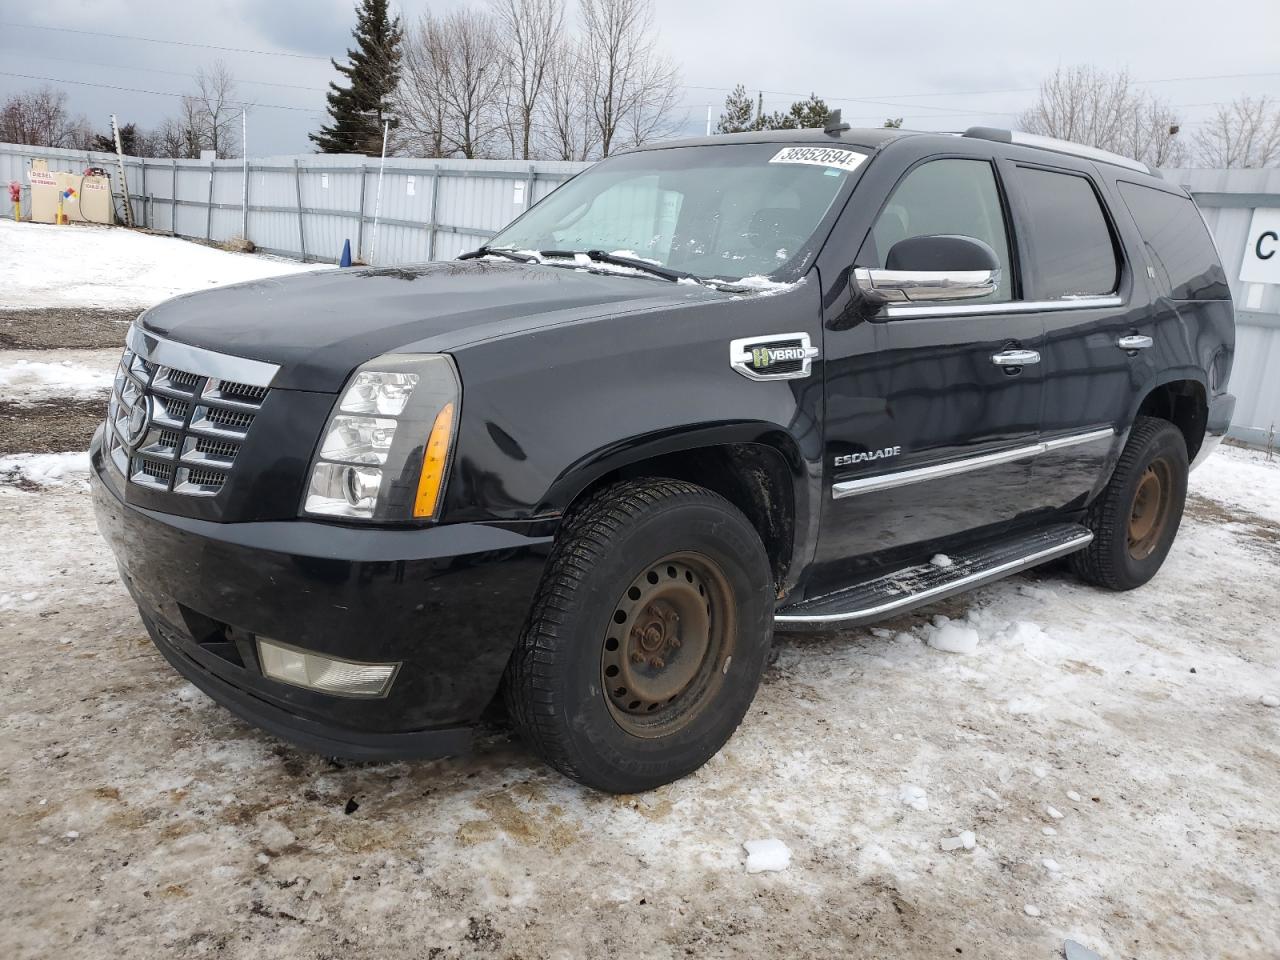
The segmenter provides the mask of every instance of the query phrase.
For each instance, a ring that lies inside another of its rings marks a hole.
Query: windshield
[[[597,251],[644,260],[700,278],[740,279],[801,271],[811,256],[817,233],[847,179],[866,156],[843,145],[813,147],[775,143],[688,147],[640,151],[605,160],[559,188],[491,241],[487,248],[564,254]]]

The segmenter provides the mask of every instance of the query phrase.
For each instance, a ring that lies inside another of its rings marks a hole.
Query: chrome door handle
[[[1150,348],[1153,344],[1153,338],[1143,335],[1131,335],[1122,337],[1117,340],[1117,346],[1121,349],[1127,351],[1135,351]]]
[[[991,359],[995,365],[1009,367],[1033,365],[1040,363],[1041,357],[1037,351],[1024,349],[1009,349],[993,355]]]

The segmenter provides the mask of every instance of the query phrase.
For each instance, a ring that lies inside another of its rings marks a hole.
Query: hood
[[[406,348],[411,352],[443,352],[477,341],[600,316],[720,299],[726,296],[708,288],[643,277],[595,273],[563,267],[469,260],[434,263],[409,267],[330,270],[255,281],[179,296],[149,309],[138,320],[145,330],[162,337],[224,353],[275,363],[281,367],[273,387],[336,393],[357,366],[378,355]]]

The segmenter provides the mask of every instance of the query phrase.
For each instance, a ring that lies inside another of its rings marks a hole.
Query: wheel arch
[[[599,488],[622,480],[651,476],[683,480],[703,486],[723,496],[743,512],[761,536],[778,586],[792,581],[812,545],[809,541],[811,526],[806,464],[793,437],[773,424],[739,424],[727,430],[723,426],[627,440],[614,445],[567,469],[551,487],[540,510],[570,514],[574,507]]]
[[[1149,386],[1133,410],[1130,419],[1130,425],[1139,417],[1146,416],[1162,419],[1174,424],[1182,434],[1187,445],[1188,460],[1194,462],[1205,438],[1209,416],[1208,395],[1202,372],[1175,371]]]

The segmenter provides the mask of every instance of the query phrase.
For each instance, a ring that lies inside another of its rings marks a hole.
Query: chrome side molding
[[[1031,458],[1053,451],[1115,437],[1116,432],[1113,428],[1107,427],[987,454],[874,476],[835,483],[832,488],[833,500],[899,487],[961,474],[989,467]]]
[[[1038,312],[1114,308],[1124,306],[1124,301],[1120,296],[1109,295],[1072,298],[1059,300],[987,302],[979,304],[911,304],[891,303],[884,308],[886,317],[891,319],[927,316],[932,317],[981,315],[986,314],[1012,314]]]

